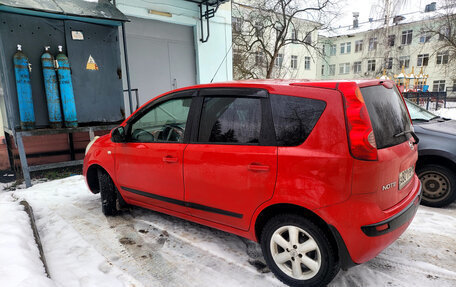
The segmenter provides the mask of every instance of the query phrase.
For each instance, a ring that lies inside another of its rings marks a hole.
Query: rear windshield
[[[372,125],[378,150],[379,149],[390,147],[402,143],[407,140],[410,135],[408,134],[397,137],[395,135],[411,129],[411,125],[405,105],[396,87],[389,89],[382,85],[360,88],[365,101]]]

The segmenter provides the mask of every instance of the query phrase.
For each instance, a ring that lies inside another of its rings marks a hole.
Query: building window
[[[412,40],[413,30],[405,30],[407,31],[402,31],[402,35],[401,44],[403,45],[407,45],[411,44]]]
[[[258,66],[262,66],[264,63],[263,52],[256,52],[255,55],[255,64]]]
[[[355,52],[361,52],[363,49],[363,40],[359,40],[355,41]]]
[[[369,45],[368,49],[369,51],[376,50],[377,48],[378,41],[376,37],[372,38],[370,38],[369,41]]]
[[[292,55],[291,58],[291,68],[293,69],[297,69],[298,61],[298,56],[294,55]]]
[[[350,71],[350,63],[341,63],[343,64],[339,64],[339,74],[348,74]]]
[[[283,61],[283,54],[281,53],[279,53],[276,58],[275,61],[275,66],[278,67],[282,67]]]
[[[329,74],[330,76],[334,76],[335,74],[335,64],[331,64],[333,65],[329,65]]]
[[[427,33],[422,33],[424,34],[421,34],[419,41],[421,43],[426,43],[430,41],[431,37],[431,35]]]
[[[238,33],[242,31],[242,18],[238,17],[232,17],[232,23],[233,31]]]
[[[312,42],[312,36],[310,31],[309,33],[307,33],[304,39],[304,42],[307,44],[311,44]]]
[[[240,63],[242,54],[240,50],[238,49],[233,49],[233,62],[236,63]]]
[[[392,69],[393,65],[393,58],[391,57],[387,59],[385,64],[385,68],[388,69]]]
[[[280,35],[280,34],[282,31],[278,29],[276,31],[276,39],[278,39],[279,41]]]
[[[291,37],[292,43],[296,43],[298,39],[298,31],[296,29],[292,29],[291,33]]]
[[[341,43],[340,46],[340,54],[347,54],[351,52],[351,42],[346,42],[348,43]]]
[[[322,65],[321,68],[321,75],[324,76],[325,66],[326,65]]]
[[[443,52],[438,52],[437,55],[437,64],[447,64],[449,59],[449,52],[447,51]]]
[[[419,56],[418,54],[417,61],[417,66],[427,66],[428,64],[429,58],[429,54],[420,54]]]
[[[441,41],[447,38],[448,40],[450,29],[449,31],[449,27],[443,27],[440,29],[439,36],[438,40]]]
[[[353,68],[354,73],[361,73],[361,61],[356,61],[355,63],[354,61]]]
[[[445,91],[445,80],[436,80],[438,81],[433,81],[433,92],[441,92]]]
[[[305,70],[310,70],[310,57],[305,57]]]
[[[263,37],[263,35],[262,24],[260,22],[256,22],[254,26],[255,32],[255,36],[259,38]]]
[[[337,49],[336,45],[330,45],[330,56],[334,56],[336,55],[336,51]]]
[[[388,45],[389,47],[393,47],[395,44],[395,35],[389,35],[388,38]]]
[[[366,70],[371,71],[375,71],[376,67],[376,60],[368,60],[368,69]]]
[[[410,56],[402,56],[400,57],[399,58],[399,66],[400,68],[404,67],[405,68],[409,68],[410,64]]]

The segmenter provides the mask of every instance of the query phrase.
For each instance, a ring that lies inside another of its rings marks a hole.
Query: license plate
[[[414,174],[414,167],[411,167],[407,169],[401,172],[400,171],[399,178],[399,190],[403,188],[403,187],[409,183],[412,178]]]

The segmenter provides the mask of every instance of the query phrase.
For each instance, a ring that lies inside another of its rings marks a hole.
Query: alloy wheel
[[[321,265],[321,254],[319,246],[313,237],[307,232],[296,226],[288,225],[278,228],[273,234],[270,243],[270,248],[272,257],[276,265],[287,275],[297,280],[307,280],[312,278],[319,272]]]

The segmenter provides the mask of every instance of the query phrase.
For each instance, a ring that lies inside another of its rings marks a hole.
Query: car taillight
[[[347,120],[347,128],[350,150],[353,157],[362,160],[374,161],[378,159],[376,142],[371,123],[365,103],[361,92],[356,83],[340,83],[339,88],[345,99],[345,112]]]

